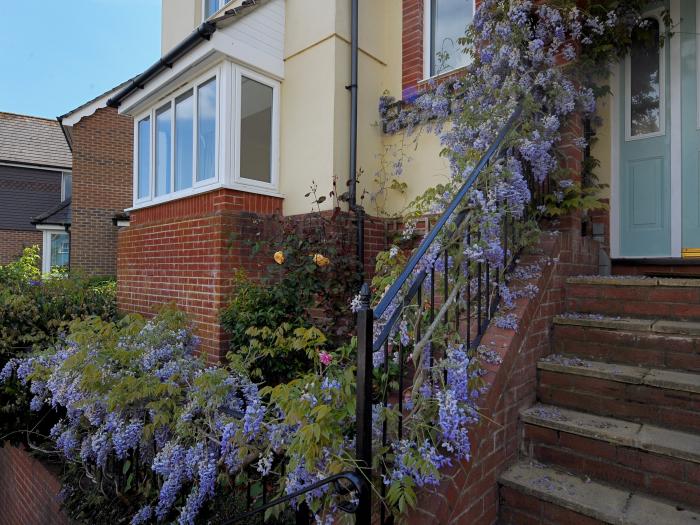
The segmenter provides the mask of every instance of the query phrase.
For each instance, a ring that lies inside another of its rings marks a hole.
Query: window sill
[[[423,78],[422,80],[418,81],[418,86],[422,86],[432,81],[439,82],[461,74],[466,72],[469,65],[465,65],[458,68],[453,69],[443,72],[439,74]]]
[[[123,211],[130,212],[152,207],[206,193],[222,189],[229,189],[254,194],[276,197],[283,199],[284,195],[277,190],[272,188],[264,188],[252,185],[248,185],[240,183],[216,183],[208,185],[193,188],[183,191],[167,195],[154,200],[134,204],[133,206]]]

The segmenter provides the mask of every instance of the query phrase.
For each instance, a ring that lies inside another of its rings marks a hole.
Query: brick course
[[[68,525],[70,522],[60,508],[60,504],[57,498],[61,485],[57,476],[47,466],[31,456],[25,449],[12,446],[7,442],[0,450],[0,525]]]
[[[22,252],[24,248],[29,247],[34,245],[38,245],[41,251],[43,241],[42,232],[38,231],[2,230],[0,230],[0,265],[6,264],[17,259]]]
[[[71,268],[92,275],[116,275],[117,228],[111,219],[116,215],[132,205],[133,121],[131,117],[118,114],[115,108],[100,108],[92,115],[81,119],[73,128],[73,168],[71,246]]]

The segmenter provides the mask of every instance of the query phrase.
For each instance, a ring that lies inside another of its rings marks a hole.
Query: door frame
[[[666,40],[666,45],[670,45],[669,56],[670,79],[667,97],[670,104],[670,122],[665,122],[665,130],[670,136],[670,186],[671,190],[670,201],[671,257],[680,259],[682,248],[682,163],[681,80],[681,67],[680,38],[671,38]],[[612,171],[610,181],[610,246],[612,258],[626,258],[620,254],[620,228],[621,224],[620,209],[621,202],[620,193],[620,139],[622,131],[627,129],[627,122],[620,122],[622,96],[615,96],[615,90],[619,89],[622,70],[630,58],[626,59],[613,66],[610,81],[612,87],[610,115],[611,128],[611,165]],[[681,9],[680,0],[670,0],[670,12],[672,20],[680,20]],[[659,9],[649,10],[648,14],[655,14]],[[696,15],[700,21],[700,9],[696,9]],[[673,203],[680,204],[675,207]],[[641,258],[637,256],[631,258]]]

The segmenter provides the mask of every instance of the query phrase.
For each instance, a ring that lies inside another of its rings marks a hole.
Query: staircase
[[[538,363],[537,404],[521,413],[521,459],[500,477],[500,523],[507,525],[552,524],[582,525],[599,524],[700,525],[700,280],[623,277],[586,277],[567,280],[567,314],[554,320],[553,354]]]

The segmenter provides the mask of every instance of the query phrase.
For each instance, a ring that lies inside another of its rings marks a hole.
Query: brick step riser
[[[501,486],[499,491],[500,497],[499,525],[561,525],[565,524],[588,525],[603,525],[604,523],[549,502],[544,501],[506,486]]]
[[[652,453],[641,450],[543,427],[525,424],[523,430],[523,448],[530,457],[545,464],[560,467],[579,476],[587,476],[592,479],[671,500],[696,508],[700,508],[700,465],[692,462]]]
[[[700,287],[688,287],[620,286],[608,285],[568,284],[566,291],[566,307],[568,311],[575,312],[599,314],[610,316],[658,318],[695,321],[700,320]]]
[[[700,394],[676,391],[645,385],[622,383],[608,380],[540,370],[536,397],[543,403],[550,404],[603,416],[651,424],[686,431],[700,433]]]
[[[700,371],[700,338],[687,337],[646,332],[630,332],[593,327],[566,325],[555,325],[553,333],[553,353],[573,355],[594,360],[659,368],[667,368],[679,370]]]

